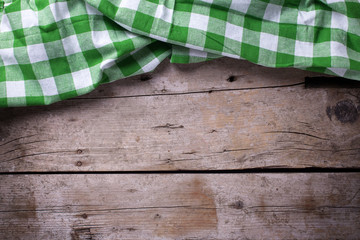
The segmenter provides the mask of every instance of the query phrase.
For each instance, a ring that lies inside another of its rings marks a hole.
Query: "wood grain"
[[[360,235],[360,204],[359,173],[311,173],[304,174],[187,174],[157,175],[153,174],[129,175],[124,174],[96,175],[21,175],[0,176],[0,239],[7,239],[357,239]]]
[[[38,107],[0,109],[0,172],[53,171],[138,171],[161,170],[215,170],[262,168],[299,168],[312,167],[343,168],[360,167],[360,88],[305,88],[303,80],[308,73],[298,70],[264,68],[240,61],[225,59],[194,65],[175,65],[163,66],[146,81],[139,81],[145,76],[124,80],[103,86],[95,92],[79,98],[65,101],[50,106]],[[232,82],[225,80],[234,75]]]

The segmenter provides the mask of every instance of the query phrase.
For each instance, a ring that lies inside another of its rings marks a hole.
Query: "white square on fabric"
[[[107,59],[103,61],[102,61],[100,65],[100,69],[103,70],[111,67],[116,64],[116,59]]]
[[[24,97],[26,96],[25,91],[25,85],[24,81],[5,81],[6,85],[7,97]]]
[[[0,32],[8,32],[12,31],[12,29],[8,18],[6,14],[5,13],[2,17],[0,27]]]
[[[192,28],[201,30],[206,31],[207,29],[209,18],[209,16],[207,16],[195,13],[191,13],[190,21],[189,26],[190,27]]]
[[[138,37],[139,37],[139,35],[128,31],[125,31],[125,35],[130,39],[132,39]]]
[[[51,3],[50,8],[56,22],[61,21],[61,20],[70,18],[70,11],[69,13],[67,2],[57,2],[52,4]]]
[[[86,2],[85,1],[86,10],[89,15],[103,15],[102,13],[92,6],[90,5]]]
[[[213,0],[202,0],[200,1],[205,2],[211,4],[213,3]]]
[[[72,74],[74,85],[76,89],[79,89],[91,86],[93,85],[90,71],[87,67],[87,69],[79,70],[81,71],[73,72]]]
[[[314,26],[315,24],[315,18],[316,12],[314,11],[308,11],[310,12],[304,11],[299,11],[298,14],[297,23],[303,25]]]
[[[96,48],[100,48],[106,45],[111,44],[112,44],[112,41],[109,35],[108,31],[104,30],[106,31],[93,31],[91,32],[92,38],[93,43]]]
[[[208,54],[207,52],[194,49],[189,49],[189,55],[194,57],[198,57],[207,58],[207,54]]]
[[[327,4],[335,3],[340,2],[342,2],[343,4],[344,0],[326,0]]]
[[[331,23],[331,28],[335,28],[344,30],[345,31],[349,30],[348,29],[348,18],[344,15],[340,13],[334,11],[332,12]],[[358,27],[360,27],[359,25]]]
[[[346,46],[341,43],[335,41],[331,41],[330,44],[331,56],[338,56],[348,58],[347,50]]]
[[[79,43],[77,39],[76,35],[73,35],[62,39],[63,46],[65,53],[66,57],[67,56],[77,53],[81,52],[81,47],[80,49]]]
[[[25,10],[21,11],[21,15],[22,25],[23,28],[29,28],[34,26],[38,26],[39,25],[38,20],[38,13],[33,11],[28,9],[29,10]]]
[[[246,13],[250,5],[251,1],[252,0],[234,0],[231,2],[230,9],[231,9],[235,10],[239,12]]]
[[[295,56],[304,57],[313,57],[313,43],[309,42],[305,42],[296,40],[295,43]]]
[[[241,42],[242,40],[243,32],[243,28],[241,27],[227,22],[226,25],[225,33],[225,37]]]
[[[18,64],[17,60],[16,59],[14,53],[14,49],[12,48],[8,48],[6,49],[0,49],[0,56],[3,62],[4,66]]]
[[[51,96],[58,95],[58,92],[57,87],[55,81],[56,80],[52,77],[50,78],[49,78],[38,80],[39,83],[42,90],[44,96]]]
[[[122,0],[119,7],[122,8],[124,8],[131,9],[136,11],[137,10],[140,3],[140,0]]]
[[[142,69],[144,72],[149,72],[155,69],[160,63],[159,59],[155,58],[153,60],[144,66],[143,65]]]
[[[280,22],[280,18],[282,7],[278,5],[268,3],[267,8],[266,7],[265,13],[263,18],[270,21],[276,22]]]
[[[328,69],[338,75],[343,77],[345,74],[347,70],[348,69],[342,68],[328,68]]]
[[[27,48],[29,58],[31,63],[34,63],[48,60],[48,58],[44,44],[41,43],[41,44],[28,45]]]
[[[157,8],[155,15],[155,18],[163,19],[162,20],[167,22],[170,23],[172,22],[173,11],[172,9],[168,9],[166,6],[162,5],[158,5]]]
[[[265,49],[273,51],[277,51],[278,41],[278,36],[262,32],[261,31],[260,38],[260,47]]]

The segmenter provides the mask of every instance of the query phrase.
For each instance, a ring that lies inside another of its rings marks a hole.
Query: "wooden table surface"
[[[163,63],[152,73],[121,80],[101,86],[88,95],[60,102],[49,106],[0,109],[0,239],[308,239],[360,239],[360,82],[315,78],[321,74],[292,69],[270,69],[242,61],[222,58],[208,62],[186,65]]]

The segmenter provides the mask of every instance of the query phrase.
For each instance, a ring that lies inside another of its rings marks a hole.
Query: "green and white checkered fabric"
[[[203,61],[225,56],[246,60],[269,67],[292,67],[330,74],[360,81],[360,2],[356,0],[343,1],[337,0],[171,0],[22,0],[0,0],[0,106],[23,106],[47,104],[88,93],[99,85],[137,74],[151,71],[168,56],[173,63],[187,63]]]

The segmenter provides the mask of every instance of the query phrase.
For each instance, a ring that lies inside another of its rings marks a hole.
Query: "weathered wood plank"
[[[244,89],[263,88],[285,86],[303,83],[306,76],[319,76],[320,74],[294,69],[277,69],[264,67],[253,64],[247,61],[243,61],[227,58],[222,58],[214,60],[195,64],[170,64],[164,61],[154,72],[132,77],[111,83],[110,86],[106,84],[98,88],[91,93],[79,98],[93,98],[124,97],[174,94],[189,93],[235,89]]]
[[[312,173],[310,174],[232,174],[142,175],[16,175],[0,176],[0,239],[6,239],[357,239],[360,234],[360,204],[359,173]]]
[[[194,79],[190,79],[186,66],[172,66],[164,80],[159,76],[155,79],[163,83],[139,87],[138,93],[133,85],[129,84],[130,97],[126,95],[126,85],[121,86],[125,89],[120,91],[119,95],[110,97],[113,93],[106,93],[102,99],[99,92],[94,95],[66,101],[44,107],[0,109],[0,172],[40,171],[132,171],[194,169],[198,170],[219,169],[244,169],[262,167],[289,167],[293,168],[314,167],[360,167],[360,88],[305,88],[303,84],[297,85],[301,74],[294,76],[291,71],[267,69],[253,65],[234,74],[235,67],[226,61],[215,68],[212,62],[199,64],[197,69],[192,65],[188,66],[190,70],[195,70]],[[219,72],[231,72],[231,75],[241,76],[241,71],[248,71],[241,80],[230,83],[225,81],[223,77],[216,82]],[[170,94],[156,95],[154,88],[161,89],[163,84]],[[274,72],[268,76],[261,74],[261,70]],[[211,91],[211,84],[224,91]],[[181,81],[187,86],[176,90]],[[232,91],[228,84],[238,83]],[[276,76],[287,84],[282,86]],[[110,92],[112,87],[107,85]]]

